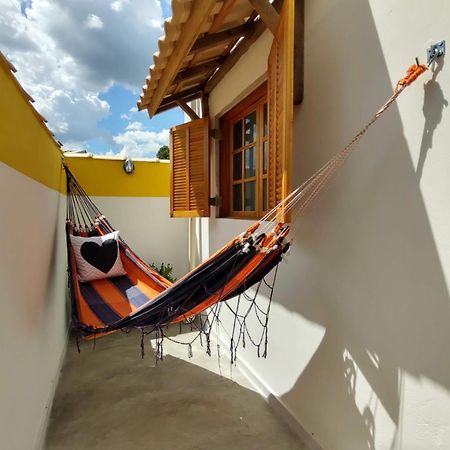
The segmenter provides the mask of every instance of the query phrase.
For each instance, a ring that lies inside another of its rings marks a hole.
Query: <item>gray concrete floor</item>
[[[230,365],[225,355],[221,356],[219,365],[214,344],[212,357],[207,356],[204,349],[197,344],[193,348],[194,358],[188,359],[186,347],[164,341],[164,360],[156,364],[153,350],[147,342],[145,359],[140,359],[139,336],[136,332],[125,334],[120,332],[97,340],[95,350],[90,343],[83,343],[81,354],[77,353],[75,342],[70,342],[52,409],[45,450],[104,450],[150,449],[167,450],[290,450],[306,448],[290,430],[274,413],[262,397],[254,391],[247,379],[234,366],[230,380]],[[188,332],[179,337],[184,340],[190,336]]]

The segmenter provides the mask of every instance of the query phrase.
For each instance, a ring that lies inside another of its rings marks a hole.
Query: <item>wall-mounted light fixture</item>
[[[131,175],[134,171],[134,163],[130,157],[128,155],[124,161],[123,168],[126,174]]]

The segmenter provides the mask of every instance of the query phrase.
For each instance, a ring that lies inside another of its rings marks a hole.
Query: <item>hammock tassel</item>
[[[143,328],[141,331],[141,339],[140,343],[141,353],[141,359],[145,358],[144,357],[145,351],[144,338],[145,334]]]
[[[211,349],[210,334],[208,331],[206,334],[205,332],[206,342],[206,354],[209,356],[211,356]]]

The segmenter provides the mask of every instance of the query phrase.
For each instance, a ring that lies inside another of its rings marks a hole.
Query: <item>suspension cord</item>
[[[422,74],[429,68],[429,65],[415,64],[408,68],[406,75],[397,84],[392,95],[373,116],[370,120],[351,140],[346,146],[327,162],[301,185],[293,191],[262,217],[258,222],[263,225],[258,231],[266,232],[271,230],[275,226],[269,221],[273,221],[281,214],[285,214],[295,208],[294,217],[300,215],[318,195],[330,179],[348,157],[359,141],[369,129],[379,118],[395,101],[405,88],[413,83]]]

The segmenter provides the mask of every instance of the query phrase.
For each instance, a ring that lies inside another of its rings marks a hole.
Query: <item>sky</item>
[[[148,72],[148,68],[153,62],[152,55],[157,49],[157,41],[163,34],[163,21],[171,15],[169,0],[0,0],[0,49],[18,71],[15,75],[24,88],[35,100],[34,106],[48,121],[49,128],[62,143],[64,150],[85,150],[91,153],[137,157],[154,157],[161,145],[168,145],[170,127],[183,122],[183,114],[179,107],[160,114],[150,120],[146,111],[138,112],[136,105]]]

